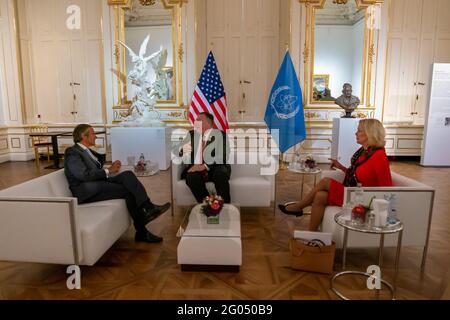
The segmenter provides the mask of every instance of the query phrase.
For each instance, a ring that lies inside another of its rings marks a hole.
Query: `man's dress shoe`
[[[157,236],[148,231],[146,232],[137,232],[135,236],[135,241],[138,242],[154,243],[158,243],[163,241],[163,238]]]
[[[161,215],[169,209],[171,205],[170,203],[167,203],[161,206],[155,205],[150,209],[145,208],[141,208],[144,213],[144,225],[145,225],[159,217]]]

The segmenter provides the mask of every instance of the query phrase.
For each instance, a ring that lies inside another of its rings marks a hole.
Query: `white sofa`
[[[231,154],[236,163],[240,160],[246,159],[244,164],[231,164],[230,192],[231,198],[231,202],[241,207],[271,207],[275,199],[275,175],[265,175],[272,171],[271,167],[276,166],[274,173],[278,167],[278,161],[276,157],[272,156],[265,157],[262,161],[249,161],[257,159],[261,156],[254,153]],[[181,180],[181,175],[185,166],[181,164],[177,164],[173,163],[172,170],[172,203],[177,206],[191,206],[197,203],[185,180]],[[208,181],[207,186],[208,191],[215,192],[214,184]]]
[[[94,265],[98,260],[123,234],[132,225],[124,200],[113,200],[81,205],[77,205],[77,199],[72,196],[63,169],[53,173],[39,177],[16,186],[0,191],[0,261],[9,261],[47,263],[71,265]]]
[[[432,215],[435,190],[428,186],[393,172],[392,176],[394,187],[364,187],[364,201],[368,204],[373,195],[382,200],[385,194],[395,194],[397,197],[397,204],[398,218],[402,221],[404,228],[402,242],[402,246],[418,246],[424,248],[422,266],[424,266],[427,250]],[[343,208],[332,206],[328,206],[325,211],[324,217],[322,222],[321,231],[333,234],[333,239],[336,243],[337,247],[342,248],[344,231],[343,228],[336,224],[334,217]],[[364,234],[356,232],[350,231],[348,239],[348,248],[359,248],[378,247],[380,237],[376,235]],[[323,171],[322,178],[328,177],[336,180],[342,182],[344,178],[344,174],[340,171]],[[395,247],[397,244],[397,234],[393,235],[386,235],[384,243],[385,247]],[[344,195],[344,204],[354,197],[355,188],[345,188]]]

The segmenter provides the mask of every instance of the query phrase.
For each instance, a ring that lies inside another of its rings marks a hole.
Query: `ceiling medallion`
[[[155,4],[156,0],[139,0],[140,4],[143,6],[151,6]]]

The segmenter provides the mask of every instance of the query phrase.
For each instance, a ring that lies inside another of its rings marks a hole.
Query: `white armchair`
[[[262,172],[267,171],[270,165],[278,165],[278,161],[274,156],[270,156],[259,164],[231,164],[231,175],[230,184],[231,202],[242,207],[271,207],[271,203],[275,201],[275,174],[271,175],[263,175]],[[172,200],[173,206],[191,206],[197,203],[191,191],[187,185],[185,180],[181,180],[181,174],[185,166],[181,164],[172,164]],[[215,192],[214,184],[209,182],[206,188],[211,192]],[[246,153],[248,163],[251,158],[250,153]],[[241,159],[239,154],[236,159]]]
[[[404,226],[402,246],[418,246],[424,248],[422,262],[422,269],[424,266],[427,252],[435,190],[428,186],[393,172],[392,171],[393,187],[364,187],[364,200],[367,204],[374,195],[381,200],[385,194],[395,194],[397,197],[397,207],[398,217],[402,222]],[[334,206],[330,206],[326,208],[322,224],[321,231],[333,234],[333,239],[336,243],[337,247],[342,248],[344,230],[334,220],[334,216],[343,208]],[[362,234],[357,232],[350,232],[348,239],[348,248],[374,247],[378,247],[379,243],[379,236],[366,234]],[[323,171],[322,178],[329,177],[341,182],[343,181],[344,175],[341,171]],[[384,245],[387,247],[395,247],[397,243],[396,235],[386,235]],[[354,197],[355,188],[346,187],[344,193],[344,204]]]

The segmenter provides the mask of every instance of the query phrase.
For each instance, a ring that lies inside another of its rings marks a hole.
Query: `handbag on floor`
[[[297,270],[320,273],[331,274],[333,271],[334,260],[336,248],[334,241],[331,245],[326,245],[320,240],[309,240],[292,238],[290,242],[291,262],[291,268]]]

